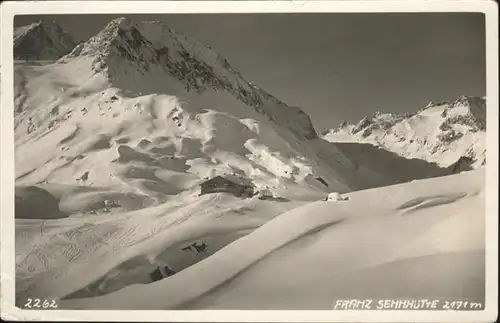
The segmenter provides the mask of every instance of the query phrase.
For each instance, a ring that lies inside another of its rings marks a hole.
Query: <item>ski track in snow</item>
[[[277,255],[291,253],[308,257],[327,252],[326,246],[332,246],[332,259],[321,258],[329,269],[332,261],[338,265],[334,272],[323,271],[315,262],[303,263],[305,276],[300,281],[309,279],[314,280],[316,270],[321,277],[336,277],[344,272],[362,272],[362,268],[369,269],[402,259],[453,252],[466,253],[470,250],[484,250],[484,240],[480,209],[474,212],[468,205],[476,206],[482,199],[473,190],[481,191],[481,177],[483,172],[452,176],[448,178],[427,180],[385,188],[349,193],[350,201],[311,203],[282,214],[248,235],[241,238],[206,259],[163,281],[144,286],[130,286],[111,294],[99,297],[95,300],[85,299],[62,301],[63,305],[72,308],[93,308],[102,304],[111,308],[139,308],[146,309],[161,308],[165,309],[202,308],[251,308],[252,304],[259,303],[258,308],[264,305],[251,295],[271,293],[275,286],[277,292],[295,280],[260,277],[274,264],[280,268],[290,266]],[[471,184],[473,193],[467,196],[461,192],[461,188],[468,190],[467,186],[460,186],[447,195],[442,193],[454,179],[454,183]],[[418,201],[431,201],[432,206],[415,210],[412,217],[405,217],[401,210],[407,210]],[[316,246],[323,239],[340,239],[348,244]],[[142,293],[150,295],[149,300],[138,305],[139,300],[127,299],[132,295]],[[238,296],[226,296],[219,306],[212,307],[211,300],[217,300],[219,296],[235,292]],[[359,199],[372,202],[369,214],[362,205],[355,205]],[[448,236],[443,236],[440,227],[452,230],[457,226],[461,229]],[[449,200],[442,200],[439,206],[434,203],[436,196],[447,196]],[[242,277],[248,277],[248,288],[238,285]],[[465,230],[472,230],[470,238],[463,240]],[[179,287],[186,281],[191,281],[190,287]],[[177,291],[166,296],[161,290]],[[402,194],[400,186],[411,185]],[[364,240],[365,235],[372,235],[374,240]],[[471,227],[470,220],[475,218],[478,222]],[[435,245],[434,237],[441,239],[440,244]],[[391,197],[391,200],[378,199],[383,196]],[[250,285],[254,286],[255,292],[248,290]],[[463,210],[454,216],[453,210]],[[151,296],[163,294],[162,299]],[[376,232],[385,226],[385,231]],[[237,285],[243,290],[239,294]],[[477,183],[468,182],[472,179]]]

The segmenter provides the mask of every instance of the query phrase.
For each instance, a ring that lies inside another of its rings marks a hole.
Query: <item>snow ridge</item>
[[[138,72],[137,78],[146,75],[150,70],[154,66],[182,83],[186,91],[202,93],[208,90],[219,91],[226,91],[248,106],[267,117],[270,121],[289,129],[298,136],[313,140],[317,136],[309,116],[299,108],[289,106],[268,93],[247,81],[229,64],[228,60],[210,48],[187,38],[181,34],[174,31],[162,23],[157,21],[135,22],[128,18],[121,18],[113,19],[100,33],[78,46],[69,54],[60,60],[66,62],[73,58],[88,56],[93,57],[93,73],[105,73],[112,83],[124,83],[117,79],[123,79],[122,71],[132,69],[128,75]]]
[[[430,162],[434,162],[446,167],[464,158],[470,160],[471,167],[476,168],[485,164],[486,136],[486,99],[482,97],[461,96],[453,101],[432,101],[416,113],[399,114],[395,113],[376,113],[371,117],[366,117],[354,125],[345,121],[338,127],[323,133],[323,138],[331,142],[361,142],[368,143],[381,147],[405,157],[422,159]]]
[[[61,28],[55,21],[39,21],[29,25],[20,27],[14,29],[14,58],[20,60],[55,60],[68,53],[75,47],[76,43],[72,36]]]

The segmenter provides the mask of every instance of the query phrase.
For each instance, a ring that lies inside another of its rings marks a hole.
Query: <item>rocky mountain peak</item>
[[[443,125],[448,124],[448,125],[452,124],[468,126],[469,130],[474,132],[486,130],[486,99],[482,97],[476,97],[462,96],[454,101],[447,103],[441,114],[444,119]]]
[[[68,55],[61,60],[64,61],[83,56],[93,57],[93,73],[104,73],[110,81],[114,80],[123,85],[126,71],[137,72],[146,77],[154,64],[156,74],[161,73],[175,79],[182,84],[187,92],[196,92],[200,94],[208,90],[228,92],[249,107],[266,116],[269,120],[286,127],[296,134],[310,139],[318,137],[309,116],[297,107],[289,106],[268,93],[260,89],[249,82],[229,64],[228,60],[209,47],[189,39],[158,21],[135,22],[127,18],[118,18],[113,20],[99,33],[84,43],[80,44]],[[127,83],[138,83],[137,78]]]
[[[54,21],[38,21],[29,25],[18,27],[14,29],[14,59],[21,60],[55,60],[68,53],[75,47],[76,43],[73,37]]]

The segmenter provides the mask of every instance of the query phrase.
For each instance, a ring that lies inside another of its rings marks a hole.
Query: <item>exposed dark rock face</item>
[[[72,36],[63,30],[57,23],[50,21],[39,21],[39,22],[26,26],[16,28],[14,32],[14,59],[21,60],[55,60],[70,52],[75,47],[76,43]]]

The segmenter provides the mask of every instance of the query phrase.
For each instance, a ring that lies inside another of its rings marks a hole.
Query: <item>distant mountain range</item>
[[[351,142],[368,143],[388,150],[406,158],[417,158],[436,163],[445,167],[450,166],[461,158],[469,161],[471,167],[476,168],[486,164],[486,98],[461,96],[454,101],[431,102],[418,112],[409,114],[377,113],[371,117],[365,117],[355,125],[344,122],[338,127],[322,133],[322,138],[331,142]]]

